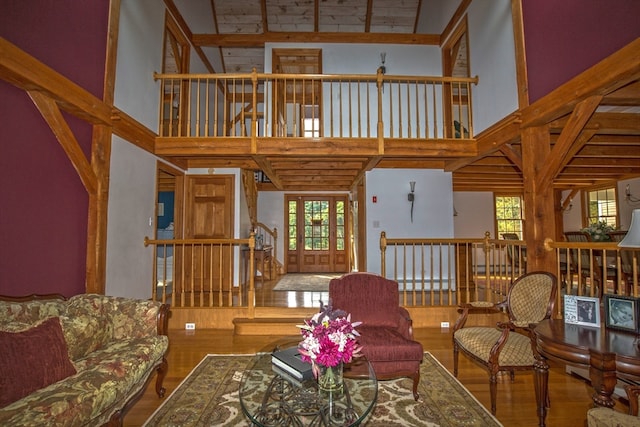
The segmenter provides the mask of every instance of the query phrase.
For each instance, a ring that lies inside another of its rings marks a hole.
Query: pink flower
[[[314,372],[317,372],[317,365],[330,366],[335,366],[341,363],[350,363],[352,358],[360,355],[361,347],[357,342],[358,333],[355,329],[361,322],[351,323],[350,315],[340,310],[332,310],[331,304],[324,306],[321,302],[321,310],[309,320],[305,320],[304,325],[299,325],[303,339],[299,345],[300,353],[304,361],[311,362],[314,366]]]

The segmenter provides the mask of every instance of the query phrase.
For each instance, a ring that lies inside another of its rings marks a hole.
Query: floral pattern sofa
[[[142,394],[153,373],[157,371],[156,392],[162,398],[165,392],[162,383],[168,368],[165,354],[168,348],[167,325],[170,306],[156,302],[92,294],[81,294],[67,299],[54,295],[19,298],[0,298],[0,355],[3,359],[0,368],[0,399],[5,400],[0,406],[0,426],[80,426],[121,425],[125,413]],[[29,393],[11,402],[5,401],[17,384],[21,389],[17,393]],[[30,383],[35,384],[35,391],[23,388]]]

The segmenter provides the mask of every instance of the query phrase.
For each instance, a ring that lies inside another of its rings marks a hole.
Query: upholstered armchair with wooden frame
[[[474,302],[461,305],[459,310],[461,314],[453,328],[454,377],[458,375],[458,360],[460,351],[488,370],[490,389],[491,411],[495,416],[496,408],[497,380],[498,372],[508,371],[513,382],[515,371],[524,370],[532,370],[535,360],[531,342],[532,327],[536,324],[552,315],[557,291],[557,276],[547,272],[537,271],[524,274],[516,279],[509,288],[506,300],[500,303]],[[508,315],[508,321],[499,321],[495,327],[483,326],[466,326],[469,316],[475,314],[502,313]]]
[[[377,379],[381,380],[404,377],[410,377],[413,381],[412,391],[414,398],[418,400],[418,386],[420,378],[420,365],[424,356],[423,346],[418,342],[413,340],[412,320],[407,310],[399,305],[398,282],[370,273],[360,272],[346,274],[339,278],[331,279],[329,287],[329,299],[334,309],[340,309],[350,314],[352,322],[361,321],[363,323],[355,329],[361,334],[358,340],[362,347],[362,352],[374,369]],[[345,375],[357,376],[366,367],[355,363],[345,371]]]

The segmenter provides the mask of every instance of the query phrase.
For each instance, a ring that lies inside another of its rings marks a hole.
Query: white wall
[[[479,76],[479,84],[472,88],[474,135],[478,134],[511,113],[518,110],[515,50],[510,0],[474,0],[468,8],[468,23],[471,76]]]
[[[117,137],[113,137],[111,158],[108,216],[107,247],[106,294],[138,298],[147,298],[151,296],[153,249],[142,244],[145,236],[153,237],[155,225],[156,157]],[[153,71],[161,71],[162,55],[162,37],[164,29],[164,3],[160,0],[122,0],[121,7],[114,101],[116,106],[155,132],[158,126],[158,84],[152,79]]]
[[[156,160],[154,156],[139,148],[115,136],[112,146],[111,174],[109,188],[108,222],[107,235],[106,294],[112,295],[146,299],[151,297],[151,290],[153,267],[153,249],[143,245],[145,236],[153,237],[155,225],[155,190]]]
[[[381,232],[385,230],[387,238],[450,238],[454,237],[453,216],[452,180],[450,173],[436,170],[410,169],[376,169],[366,174],[366,236],[367,242],[366,271],[381,274],[379,241]],[[407,196],[410,191],[410,181],[416,181],[412,223],[410,214],[411,206]],[[376,203],[372,201],[376,196]]]
[[[493,193],[489,192],[453,192],[453,203],[458,214],[454,218],[454,237],[463,239],[466,238],[484,238],[485,232],[489,231],[492,239],[494,238],[495,228],[493,198]]]

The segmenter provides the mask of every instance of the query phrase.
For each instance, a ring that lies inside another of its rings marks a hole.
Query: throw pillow
[[[75,374],[76,370],[70,360],[59,317],[51,317],[36,326],[21,332],[0,332],[0,387],[0,408],[18,400],[30,394],[35,391]]]

